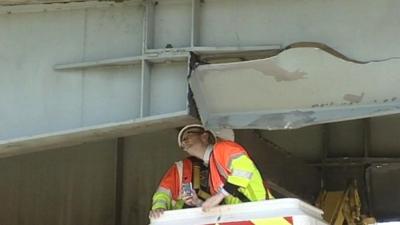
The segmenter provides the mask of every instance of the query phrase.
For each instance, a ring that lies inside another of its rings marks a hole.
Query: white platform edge
[[[261,219],[293,216],[296,222],[296,216],[302,217],[297,221],[303,221],[308,219],[306,217],[316,222],[312,224],[324,224],[322,217],[323,211],[298,199],[288,198],[286,199],[279,199],[245,203],[234,205],[225,205],[213,208],[208,212],[203,212],[200,208],[196,208],[166,211],[160,218],[151,221],[151,225],[178,225],[189,224],[194,225],[213,224],[226,222],[243,221],[255,219]]]

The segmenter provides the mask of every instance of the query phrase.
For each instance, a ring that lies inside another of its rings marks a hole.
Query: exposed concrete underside
[[[158,130],[177,127],[186,125],[186,124],[198,122],[196,118],[189,115],[185,112],[175,113],[165,116],[158,116],[150,117],[144,120],[142,119],[96,126],[89,128],[72,130],[46,135],[41,135],[5,141],[0,141],[0,158],[13,156],[28,153],[71,146],[89,142],[120,137],[133,135],[150,132]]]
[[[400,112],[400,102],[397,97],[400,93],[397,88],[400,81],[398,74],[398,58],[378,61],[364,62],[356,62],[340,57],[334,52],[312,46],[310,47],[292,48],[283,51],[277,55],[266,59],[222,64],[208,64],[197,67],[190,78],[190,82],[200,113],[203,122],[210,127],[228,127],[238,129],[292,129],[311,125],[393,114]]]
[[[78,2],[82,2],[99,1],[97,0],[0,0],[0,5],[15,5],[34,4],[44,4],[57,3],[61,3]]]

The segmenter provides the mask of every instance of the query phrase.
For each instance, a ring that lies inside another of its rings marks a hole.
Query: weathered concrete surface
[[[23,224],[35,224],[76,225],[80,224],[95,225],[101,224],[108,225],[114,225],[115,187],[115,159],[116,139],[81,145],[72,147],[8,158],[0,159],[0,198],[1,202],[0,217],[0,224],[14,225]]]
[[[189,80],[198,106],[203,123],[212,128],[225,127],[240,129],[267,129],[271,130],[286,129],[291,129],[318,124],[394,114],[400,112],[400,89],[399,91],[400,79],[398,75],[400,59],[396,58],[378,61],[364,62],[357,62],[348,59],[329,48],[321,48],[311,45],[307,47],[298,47],[285,49],[277,55],[269,58],[240,62],[217,64],[207,64],[196,67]]]
[[[319,170],[316,168],[308,165],[302,160],[278,149],[274,146],[264,141],[254,131],[248,130],[237,130],[235,133],[235,140],[245,147],[254,161],[255,161],[262,174],[266,180],[271,182],[275,185],[299,197],[308,202],[313,203],[320,189],[321,177]]]
[[[0,5],[14,5],[33,4],[43,4],[56,3],[60,3],[77,2],[81,2],[100,1],[98,0],[0,0]]]
[[[125,139],[124,163],[124,175],[122,211],[122,224],[126,225],[137,224],[144,225],[149,224],[148,213],[151,206],[151,198],[158,186],[160,180],[169,167],[175,162],[183,158],[183,152],[178,148],[177,141],[177,129],[168,129],[163,131],[129,137]]]

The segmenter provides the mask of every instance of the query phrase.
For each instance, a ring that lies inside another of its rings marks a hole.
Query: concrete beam
[[[192,123],[198,122],[197,119],[189,115],[185,110],[177,113],[165,114],[161,116],[152,116],[141,119],[131,120],[124,122],[107,124],[103,125],[65,131],[16,139],[4,141],[0,141],[0,158],[8,157],[23,154],[42,151],[51,149],[55,149],[101,140],[127,136],[159,130],[177,127]]]
[[[347,58],[340,53],[326,46],[322,47],[317,43],[309,43],[307,48],[300,45],[291,45],[277,55],[264,59],[241,62],[201,65],[195,68],[189,80],[190,85],[197,103],[202,122],[210,128],[227,127],[237,129],[263,129],[274,130],[299,128],[312,125],[387,115],[400,113],[400,105],[398,84],[400,80],[398,74],[400,58],[393,58],[360,62]]]
[[[84,2],[95,1],[99,1],[97,0],[0,0],[0,5],[14,5],[33,4],[43,4],[56,3],[60,3],[77,2]]]

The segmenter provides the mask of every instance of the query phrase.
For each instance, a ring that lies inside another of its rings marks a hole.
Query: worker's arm
[[[225,197],[225,196],[222,192],[218,192],[206,200],[202,205],[202,210],[206,212],[210,210],[211,208],[216,206],[220,204]]]
[[[171,205],[172,199],[171,191],[167,188],[160,186],[154,194],[152,200],[152,210],[157,209],[162,209],[167,210],[171,209]]]
[[[229,165],[227,166],[231,169],[231,173],[227,178],[227,182],[224,187],[224,189],[231,193],[232,189],[231,188],[239,187],[246,188],[248,185],[250,181],[253,176],[254,171],[258,170],[257,169],[252,160],[245,154],[242,155],[232,160],[231,160]]]
[[[233,154],[230,154],[229,151],[224,151],[219,156],[217,164],[218,163],[222,164],[232,172],[224,172],[227,174],[225,184],[219,188],[218,193],[214,195],[210,198],[205,201],[202,206],[203,211],[207,211],[211,208],[221,203],[223,199],[227,197],[234,201],[230,203],[238,203],[241,201],[245,201],[244,198],[247,200],[246,196],[239,192],[239,188],[246,188],[250,181],[253,172],[256,168],[251,160],[245,152],[237,152]]]
[[[149,215],[150,218],[156,218],[160,217],[165,210],[170,210],[172,207],[172,194],[173,190],[175,190],[177,184],[176,183],[176,179],[178,175],[177,173],[178,173],[177,169],[175,165],[173,165],[167,172],[162,179],[159,186],[157,190],[154,194],[152,198],[152,207],[150,212]]]

